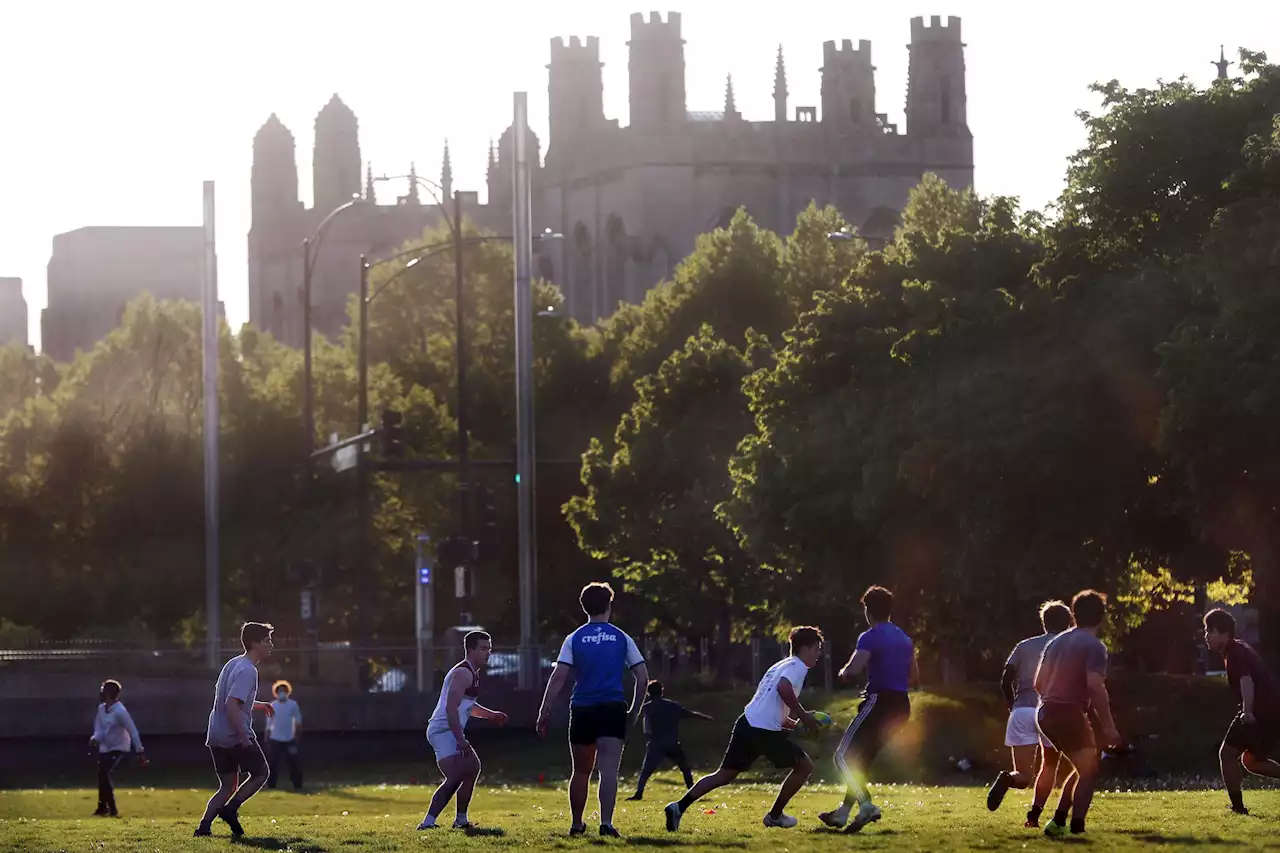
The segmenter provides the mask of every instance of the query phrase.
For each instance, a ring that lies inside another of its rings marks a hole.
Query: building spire
[[[727,73],[726,80],[724,111],[725,118],[729,119],[737,117],[737,112],[732,77],[732,73]]]
[[[407,204],[419,205],[420,201],[419,190],[416,171],[416,164],[411,162],[409,177],[410,184],[407,197]]]
[[[365,185],[365,201],[371,204],[376,204],[376,200],[373,177],[371,161],[367,162]]]
[[[1215,61],[1210,62],[1217,67],[1217,79],[1222,80],[1228,79],[1228,75],[1227,70],[1231,63],[1225,59],[1225,53],[1224,46],[1220,44],[1220,59]]]
[[[787,119],[787,100],[788,94],[786,80],[786,76],[782,45],[779,43],[775,69],[775,83],[773,97],[775,101],[775,121],[784,123]]]
[[[448,139],[446,138],[444,142],[444,149],[440,182],[443,196],[446,201],[452,198],[453,193],[451,160]]]

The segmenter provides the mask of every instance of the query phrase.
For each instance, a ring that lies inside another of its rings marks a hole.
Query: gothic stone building
[[[959,188],[973,183],[972,136],[967,126],[964,51],[959,17],[911,18],[905,130],[878,113],[870,41],[824,43],[820,105],[789,108],[786,72],[781,48],[777,58],[772,121],[746,121],[736,109],[730,80],[722,112],[691,112],[686,105],[684,46],[679,13],[632,15],[629,48],[630,125],[605,118],[598,38],[552,39],[548,69],[550,135],[544,162],[534,138],[534,228],[559,232],[565,238],[540,248],[536,271],[561,286],[571,315],[586,322],[611,314],[620,301],[636,302],[694,248],[697,236],[725,223],[743,205],[762,226],[787,234],[807,204],[835,205],[866,238],[880,242],[890,235],[910,190],[929,171]],[[356,117],[335,97],[317,117],[314,167],[315,205],[310,211],[299,204],[293,137],[273,116],[255,138],[250,266],[251,320],[294,344],[299,340],[300,243],[330,210],[362,192]],[[336,219],[316,265],[313,312],[317,330],[334,332],[344,323],[345,300],[356,284],[356,257],[362,252],[383,256],[439,219],[439,208],[413,193],[391,205],[377,204],[368,179],[361,204]],[[480,226],[505,234],[511,225],[511,128],[489,154],[488,204],[480,205],[475,193],[464,193],[465,210]],[[447,150],[441,184],[452,191]]]

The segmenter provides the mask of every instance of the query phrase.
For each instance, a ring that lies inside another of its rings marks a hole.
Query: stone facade
[[[202,301],[203,232],[201,227],[87,227],[54,236],[52,256],[47,268],[48,304],[42,315],[42,350],[57,361],[70,361],[78,351],[87,351],[119,324],[127,302],[146,291],[159,300]]]
[[[28,344],[28,307],[23,294],[21,278],[0,277],[0,346],[17,345],[27,348]]]
[[[777,56],[772,121],[747,121],[737,111],[730,82],[721,112],[690,112],[685,101],[685,65],[680,13],[632,15],[629,48],[630,126],[605,118],[598,38],[552,39],[548,69],[549,139],[544,163],[534,137],[534,231],[549,229],[564,235],[535,258],[535,272],[560,284],[572,316],[588,322],[612,313],[621,301],[636,302],[694,248],[697,236],[725,223],[743,205],[763,227],[789,233],[798,214],[812,202],[835,205],[866,238],[879,243],[890,236],[910,190],[929,171],[958,188],[973,184],[973,142],[967,125],[964,52],[960,18],[911,18],[905,130],[878,114],[870,42],[825,42],[820,105],[789,108],[785,66],[781,48]],[[332,209],[358,193],[359,134],[355,117],[335,96],[316,119],[315,209],[305,210],[298,200],[293,136],[272,116],[256,137],[253,180],[254,218],[249,240],[251,320],[295,345],[300,341],[301,242]],[[313,276],[313,319],[317,330],[332,334],[344,324],[346,299],[358,284],[358,254],[384,255],[439,220],[440,208],[411,194],[392,205],[375,203],[372,181],[366,181],[362,204],[334,218]],[[505,234],[511,219],[512,129],[508,128],[489,157],[487,205],[467,195],[466,213],[484,227]]]

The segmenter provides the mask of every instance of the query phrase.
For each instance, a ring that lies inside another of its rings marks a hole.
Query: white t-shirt
[[[752,699],[745,707],[744,714],[747,721],[752,727],[764,730],[777,731],[783,730],[783,723],[790,715],[789,709],[777,692],[778,683],[785,678],[791,685],[795,694],[799,696],[808,672],[808,667],[799,657],[791,656],[772,665],[762,678]]]
[[[294,700],[288,698],[284,700],[276,700],[271,703],[274,710],[274,715],[266,718],[266,731],[270,740],[277,742],[290,742],[295,739],[297,727],[303,722],[299,704]]]
[[[465,730],[470,719],[472,709],[478,700],[479,690],[479,680],[478,675],[465,660],[449,670],[445,677],[437,704],[430,719],[427,730],[428,736],[450,731],[447,711],[448,701],[455,680],[462,679],[468,686],[458,704],[458,715],[460,726]]]
[[[212,747],[228,748],[238,746],[239,742],[235,732],[228,718],[225,706],[228,698],[240,699],[242,726],[250,742],[257,743],[252,723],[253,704],[256,699],[258,684],[258,674],[255,664],[245,655],[239,655],[228,661],[224,666],[216,683],[214,703],[210,714],[206,745]]]
[[[127,752],[132,750],[143,751],[141,740],[133,720],[122,702],[113,702],[109,710],[105,702],[99,705],[94,722],[93,737],[98,743],[100,753],[107,753],[116,751]]]

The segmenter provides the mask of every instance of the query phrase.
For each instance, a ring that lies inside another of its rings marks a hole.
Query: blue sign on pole
[[[430,567],[419,567],[419,583],[422,585],[429,585],[430,581],[430,574],[431,570]]]

